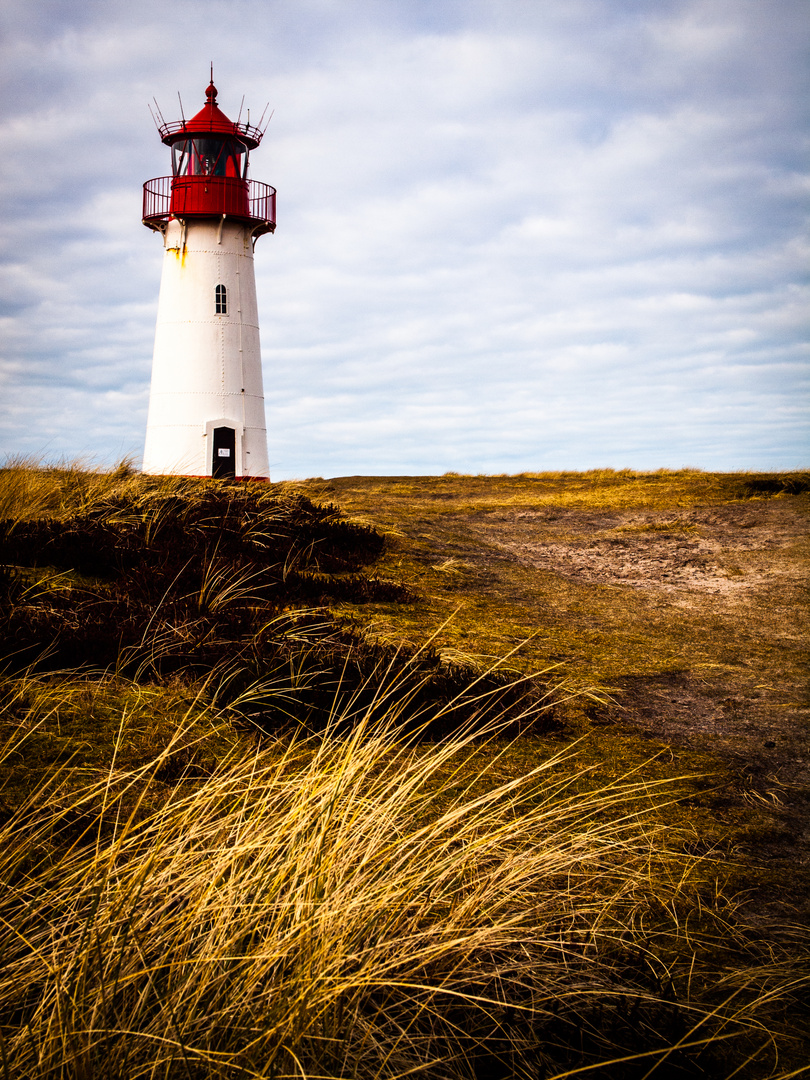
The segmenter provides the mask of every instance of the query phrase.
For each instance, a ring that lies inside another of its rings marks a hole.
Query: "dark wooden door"
[[[213,447],[212,476],[216,478],[235,478],[236,463],[235,458],[235,429],[228,427],[218,427],[213,430]]]

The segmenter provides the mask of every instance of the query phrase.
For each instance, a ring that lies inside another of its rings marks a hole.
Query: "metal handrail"
[[[163,176],[147,181],[143,186],[143,207],[142,220],[147,221],[168,219],[171,213],[170,209],[171,199],[171,176]]]
[[[172,217],[172,183],[175,178],[171,176],[162,176],[147,181],[143,186],[143,207],[142,220],[151,227],[165,224]],[[272,231],[275,227],[276,201],[276,189],[263,182],[248,180],[248,220],[255,226],[263,226],[260,231]],[[189,211],[182,216],[195,216],[208,217],[213,216],[208,212],[204,213]],[[229,217],[245,220],[243,215],[228,213]]]
[[[219,136],[231,134],[235,137],[242,137],[259,144],[263,136],[263,131],[259,128],[248,124],[244,122],[231,124],[232,130],[219,126],[199,124],[192,127],[191,121],[174,121],[158,125],[158,131],[162,140],[179,133],[186,134],[190,137],[205,135],[206,131]]]
[[[276,207],[276,189],[270,185],[262,182],[249,180],[249,190],[248,195],[250,214],[252,219],[275,225]]]

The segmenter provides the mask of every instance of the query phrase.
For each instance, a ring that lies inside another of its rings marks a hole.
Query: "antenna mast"
[[[159,106],[155,98],[153,96],[153,100],[159,117],[163,126],[166,127],[167,125]]]

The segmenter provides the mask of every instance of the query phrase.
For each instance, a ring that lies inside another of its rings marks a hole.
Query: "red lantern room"
[[[158,128],[162,141],[172,149],[172,176],[155,178],[144,184],[143,224],[161,232],[170,218],[216,218],[240,221],[250,224],[253,237],[275,230],[275,188],[247,178],[249,152],[261,143],[263,131],[246,123],[233,122],[217,107],[217,90],[212,81],[206,89],[206,104],[192,119],[169,123],[162,122]]]

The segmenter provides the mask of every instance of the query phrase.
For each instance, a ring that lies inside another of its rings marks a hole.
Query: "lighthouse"
[[[164,248],[143,466],[144,473],[207,476],[225,479],[269,477],[254,261],[256,239],[275,230],[275,188],[248,178],[248,154],[261,144],[261,128],[230,120],[219,108],[212,76],[203,108],[192,119],[166,123],[161,116],[157,127],[163,143],[171,149],[172,175],[151,179],[144,184],[142,223],[162,235]]]

